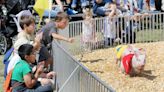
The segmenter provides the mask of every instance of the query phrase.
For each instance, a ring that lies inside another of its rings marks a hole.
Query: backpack
[[[4,92],[12,92],[12,87],[10,86],[11,80],[13,69],[11,69],[7,75],[3,85]]]
[[[14,49],[15,48],[11,48],[5,53],[4,57],[3,62],[5,66],[4,71],[4,77],[5,79],[7,75],[7,71],[8,65],[10,61],[9,59]]]

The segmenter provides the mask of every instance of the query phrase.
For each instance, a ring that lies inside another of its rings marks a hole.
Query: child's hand
[[[73,43],[74,41],[74,39],[73,38],[69,38],[68,41],[68,42]]]
[[[38,36],[36,36],[35,41],[33,47],[34,45],[35,50],[39,50],[41,45],[40,41],[40,37]]]
[[[39,66],[38,67],[36,73],[39,75],[42,73],[44,68],[43,67],[45,66],[41,65]]]
[[[43,32],[38,32],[36,35],[35,40],[40,42],[41,38],[42,40]]]
[[[36,35],[36,36],[34,40],[35,43],[40,43],[42,35],[40,34]]]
[[[33,45],[35,50],[38,51],[39,51],[41,44],[40,42],[35,42]]]
[[[45,76],[48,78],[53,78],[55,76],[55,72],[52,71],[50,72]]]
[[[36,73],[41,74],[44,70],[44,62],[42,62],[37,66],[37,70]]]
[[[40,82],[42,86],[52,83],[51,80],[52,79],[42,78],[41,78]]]

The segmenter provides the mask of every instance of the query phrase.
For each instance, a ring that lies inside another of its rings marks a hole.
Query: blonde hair
[[[93,18],[91,17],[93,16],[92,9],[88,8],[84,9],[83,10],[83,15],[84,13],[83,17],[84,19],[89,16],[89,17]]]

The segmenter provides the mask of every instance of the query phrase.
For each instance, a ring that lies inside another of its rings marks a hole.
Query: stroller
[[[5,1],[6,2],[1,2],[0,7],[0,16],[1,14],[0,19],[0,54],[4,54],[13,44],[13,38],[18,34],[17,29],[17,27],[13,19],[14,19],[14,16],[12,15],[15,15],[21,11],[27,9],[28,5],[32,4],[35,1],[31,0],[5,0],[7,1],[3,0],[2,0],[0,1]]]

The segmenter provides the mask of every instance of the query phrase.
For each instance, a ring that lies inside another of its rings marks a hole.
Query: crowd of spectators
[[[121,13],[127,13],[127,12],[131,15],[133,15],[137,13],[140,13],[151,12],[151,13],[155,11],[164,11],[164,0],[79,0],[81,1],[75,0],[67,0],[65,4],[61,4],[65,1],[58,0],[55,0],[56,4],[54,2],[54,5],[58,5],[59,7],[54,9],[57,11],[62,11],[66,10],[69,15],[73,15],[78,13],[82,13],[82,10],[88,7],[93,9],[93,13],[97,16],[111,16],[115,14],[117,10]],[[66,4],[67,8],[64,7]],[[52,11],[54,11],[53,9]]]

